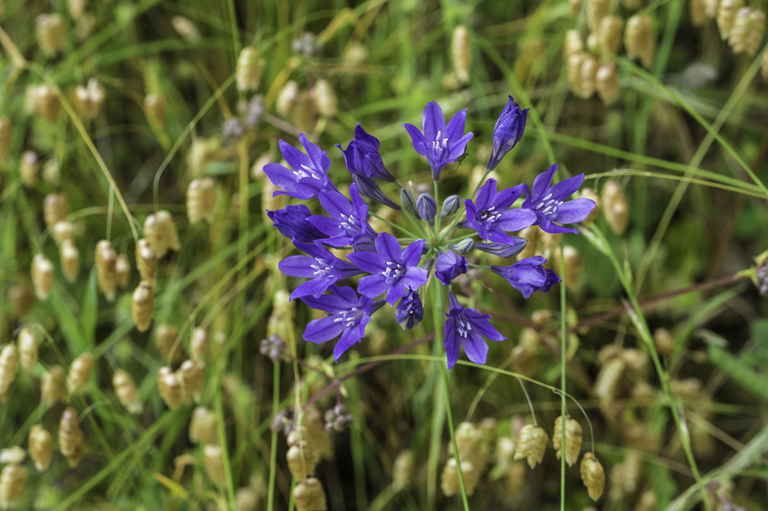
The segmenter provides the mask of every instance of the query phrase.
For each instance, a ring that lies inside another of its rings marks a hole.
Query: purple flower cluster
[[[420,289],[430,283],[441,294],[447,285],[448,307],[444,329],[444,344],[449,369],[455,364],[462,348],[471,362],[485,364],[489,347],[485,340],[500,341],[507,339],[490,324],[491,316],[463,306],[451,289],[453,280],[468,272],[470,263],[466,256],[474,250],[512,259],[526,247],[527,239],[510,234],[535,225],[550,233],[578,232],[562,225],[582,222],[596,205],[589,199],[566,200],[582,185],[584,174],[551,185],[557,164],[536,178],[531,189],[524,183],[500,191],[496,179],[488,179],[473,197],[462,200],[455,195],[446,198],[439,210],[437,195],[421,194],[417,200],[385,167],[378,140],[359,125],[346,149],[338,145],[352,180],[348,195],[341,192],[328,175],[331,162],[326,153],[302,135],[298,137],[304,152],[281,140],[279,146],[288,167],[275,163],[265,166],[265,173],[281,191],[276,192],[304,201],[316,199],[325,214],[314,214],[306,204],[290,205],[280,210],[267,212],[275,227],[305,255],[292,255],[279,262],[279,269],[287,276],[305,279],[291,292],[290,299],[299,298],[309,306],[328,314],[307,324],[303,336],[306,341],[320,344],[338,338],[333,353],[335,360],[363,337],[372,315],[386,303],[395,309],[396,322],[405,329],[412,329],[421,322],[425,314]],[[472,133],[465,133],[466,109],[459,112],[446,124],[442,109],[433,101],[424,108],[422,129],[404,123],[416,152],[425,157],[435,182],[444,168],[464,158]],[[547,260],[536,255],[507,265],[484,267],[503,277],[527,299],[536,291],[546,292],[560,280],[553,270],[543,268]],[[486,167],[489,173],[522,138],[527,114],[510,97],[493,130],[493,151]],[[420,236],[393,221],[396,235],[408,236],[407,240],[386,232],[375,232],[370,223],[368,198],[411,216]],[[379,183],[400,187],[401,207],[387,196]],[[464,218],[450,220],[464,205]],[[472,235],[460,234],[459,229],[473,229]],[[524,202],[514,206],[525,195]]]

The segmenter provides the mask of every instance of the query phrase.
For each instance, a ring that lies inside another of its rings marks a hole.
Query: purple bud
[[[444,200],[439,216],[441,218],[453,215],[457,212],[460,206],[461,201],[458,195],[451,195]]]
[[[475,248],[481,251],[489,253],[506,258],[513,257],[520,253],[526,247],[528,240],[522,237],[512,236],[513,244],[493,242],[475,244]]]
[[[417,200],[417,208],[421,218],[434,225],[436,214],[437,216],[437,202],[432,196],[427,193],[422,193]]]
[[[463,255],[470,253],[473,249],[475,245],[474,241],[470,238],[466,238],[456,243],[452,243],[448,245],[449,249]]]
[[[448,252],[442,253],[438,256],[435,267],[435,276],[445,285],[450,285],[451,280],[462,274],[466,273],[468,269],[468,264],[466,258],[448,250]]]
[[[396,320],[403,329],[411,329],[423,320],[424,312],[421,300],[417,292],[410,289],[408,292],[399,302],[396,309]]]
[[[359,174],[353,174],[353,180],[356,185],[361,196],[377,201],[395,210],[401,210],[400,206],[386,196],[381,189],[376,181],[372,178]]]
[[[416,200],[412,192],[407,188],[402,188],[400,194],[400,199],[402,206],[407,212],[412,214],[415,218],[419,219],[420,217],[416,204]]]
[[[519,142],[523,134],[525,127],[529,109],[521,110],[518,104],[516,104],[510,95],[509,99],[496,123],[493,133],[493,144],[492,153],[487,166],[487,170],[494,170],[503,157]]]

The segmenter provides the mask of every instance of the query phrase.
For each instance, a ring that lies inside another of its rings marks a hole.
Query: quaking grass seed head
[[[50,407],[57,403],[68,403],[67,387],[67,379],[65,370],[60,365],[53,365],[43,375],[41,379],[41,399],[46,407]]]
[[[404,488],[410,485],[414,467],[414,458],[413,453],[409,450],[404,450],[399,453],[395,459],[393,469],[393,484],[399,488]]]
[[[44,200],[44,220],[48,229],[52,229],[57,223],[66,220],[69,213],[69,208],[68,201],[65,195],[60,193],[54,193],[46,196]]]
[[[35,23],[35,29],[38,46],[43,54],[49,57],[63,51],[67,44],[68,38],[65,24],[61,15],[54,13],[52,14],[42,14],[37,17]]]
[[[0,474],[0,509],[16,509],[22,502],[27,485],[28,479],[28,471],[26,467],[16,464],[10,464],[5,466]]]
[[[114,373],[112,379],[113,387],[120,403],[124,406],[129,413],[134,414],[139,414],[143,411],[143,407],[139,395],[137,386],[132,376],[126,370],[118,369]]]
[[[160,354],[167,363],[172,364],[180,362],[184,357],[184,349],[180,342],[176,343],[179,334],[179,330],[176,326],[169,324],[160,324],[155,327],[154,338],[154,342],[157,349]]]
[[[116,266],[117,258],[117,254],[111,243],[106,240],[102,240],[97,243],[95,250],[95,262],[97,273],[97,283],[100,290],[107,300],[111,302],[114,302],[117,284]]]
[[[217,420],[215,414],[205,407],[200,406],[194,409],[190,422],[188,432],[190,441],[194,443],[206,445],[218,445],[219,441],[218,428]]]
[[[580,453],[582,441],[582,429],[579,423],[569,416],[566,416],[565,423],[565,456],[566,462],[569,466],[573,466],[578,459]],[[561,459],[562,435],[563,423],[562,416],[558,416],[555,421],[553,435],[552,439],[557,458]]]
[[[293,496],[297,511],[327,511],[326,496],[322,485],[320,481],[314,477],[310,477],[296,486],[293,491]]]
[[[543,460],[544,455],[548,441],[548,434],[540,427],[529,424],[522,427],[518,435],[517,447],[514,459],[519,460],[526,459],[531,469]]]
[[[236,77],[237,87],[239,91],[257,90],[260,82],[265,61],[260,51],[256,48],[252,46],[246,46],[241,51],[237,59]]]
[[[72,105],[81,117],[87,120],[92,120],[96,118],[100,112],[104,102],[106,93],[102,85],[96,79],[91,78],[86,86],[79,85],[72,91],[71,98]]]
[[[78,466],[82,459],[84,447],[84,436],[80,427],[78,413],[73,407],[67,407],[62,414],[59,425],[59,431],[58,435],[59,441],[59,446],[61,453],[68,461],[70,468],[74,468]]]
[[[307,441],[300,440],[290,447],[286,454],[286,460],[290,471],[294,479],[301,481],[314,474],[319,458]]]
[[[21,181],[23,185],[29,188],[34,187],[37,183],[39,171],[40,163],[38,156],[33,150],[27,150],[22,153],[19,164],[19,172]]]
[[[216,193],[215,184],[210,178],[199,178],[190,182],[187,192],[187,212],[189,223],[193,225],[203,220],[212,223],[215,204],[215,197]]]
[[[194,402],[199,403],[203,392],[205,381],[205,363],[194,359],[189,359],[183,363],[177,372],[178,378],[181,384],[182,392],[182,399],[184,403]]]
[[[158,387],[158,392],[168,408],[174,410],[178,408],[182,401],[182,386],[176,374],[168,367],[164,366],[159,369],[157,381]]]
[[[470,75],[472,60],[472,50],[469,29],[464,25],[457,25],[453,31],[451,41],[451,52],[453,67],[456,77],[461,84],[468,84]]]
[[[34,112],[43,118],[47,122],[52,123],[58,119],[61,109],[61,103],[53,87],[47,84],[32,86],[28,91],[28,95],[27,102]]]
[[[623,22],[622,18],[616,15],[604,16],[600,22],[598,30],[598,45],[605,51],[612,54],[617,54],[621,46],[622,36]]]
[[[159,93],[150,93],[145,96],[143,104],[145,113],[150,122],[151,123],[160,126],[164,125],[166,120],[166,109],[164,97]]]
[[[36,297],[40,300],[45,301],[47,300],[54,281],[54,267],[50,260],[42,254],[36,254],[33,259],[31,275]]]
[[[127,256],[123,254],[117,255],[116,264],[116,273],[117,285],[121,288],[125,288],[128,284],[130,280],[130,276],[131,270],[130,262]]]
[[[765,26],[765,14],[761,10],[749,7],[745,7],[738,10],[735,17],[732,28],[729,41],[735,54],[746,53],[752,57],[760,47],[764,32]]]
[[[17,344],[22,366],[26,371],[31,372],[35,369],[38,361],[38,346],[36,337],[33,331],[29,328],[24,327],[17,333]]]
[[[64,220],[59,222],[54,225],[51,231],[51,234],[57,244],[61,245],[64,240],[74,241],[76,233],[74,225],[68,220]]]
[[[599,96],[604,105],[609,106],[613,104],[618,98],[620,90],[619,76],[617,66],[611,62],[606,62],[599,67],[596,77],[596,88]],[[592,211],[594,212],[598,209],[597,207]],[[584,190],[581,192],[583,197]],[[584,222],[588,221],[589,217]]]
[[[638,58],[644,67],[650,68],[655,52],[655,41],[653,33],[653,25],[652,18],[646,14],[637,14],[628,19],[625,34],[625,44],[629,58]]]
[[[149,243],[146,239],[140,239],[137,244],[136,249],[136,265],[142,281],[145,281],[154,284],[156,278],[158,262],[156,253],[151,247]]]
[[[689,13],[693,26],[699,27],[705,24],[708,20],[707,12],[706,11],[705,0],[689,0]]]
[[[90,353],[86,352],[76,358],[71,364],[67,380],[67,387],[70,393],[75,394],[79,393],[89,382],[92,373],[94,362],[93,356]]]
[[[8,343],[0,352],[0,403],[7,403],[10,388],[16,378],[19,364],[19,354],[15,343]]]
[[[330,83],[325,79],[318,79],[312,90],[312,95],[317,113],[322,117],[329,118],[336,117],[338,110],[338,102],[336,94]]]
[[[0,464],[19,464],[23,462],[26,457],[26,451],[22,447],[18,446],[11,446],[0,450]]]
[[[51,434],[42,425],[36,424],[31,427],[28,437],[28,449],[30,457],[33,461],[38,472],[43,472],[49,467],[52,454],[53,443]]]
[[[286,82],[278,95],[276,102],[276,111],[283,117],[288,117],[291,115],[298,104],[300,99],[300,91],[297,82],[291,80]]]
[[[158,259],[162,259],[169,250],[179,251],[181,246],[177,231],[171,215],[167,210],[161,210],[148,216],[144,224],[145,237],[156,254]]]
[[[596,502],[602,495],[605,483],[605,476],[603,467],[592,452],[588,452],[583,455],[580,471],[582,480],[588,491],[589,497]]]
[[[69,283],[75,283],[79,274],[80,260],[79,251],[72,240],[66,239],[60,245],[60,262],[63,275]]]
[[[727,40],[730,38],[732,29],[736,18],[736,14],[744,5],[744,0],[720,0],[717,10],[717,25],[722,39]]]
[[[441,488],[444,494],[449,497],[454,495],[461,490],[457,465],[455,457],[452,457],[447,460],[445,465],[441,474]],[[479,478],[480,472],[471,461],[461,460],[461,470],[464,483],[464,487],[467,495],[472,495],[474,491]]]
[[[203,462],[206,473],[213,483],[219,486],[223,486],[226,482],[226,478],[221,447],[217,445],[205,445],[203,449]]]
[[[152,284],[146,281],[141,281],[132,295],[132,305],[131,309],[134,322],[138,331],[143,332],[147,331],[151,324],[154,311],[154,294]]]

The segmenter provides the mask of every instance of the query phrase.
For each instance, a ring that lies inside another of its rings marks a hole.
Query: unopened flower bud
[[[255,90],[258,89],[265,61],[259,50],[252,46],[246,46],[241,51],[238,57],[236,75],[237,87],[239,91]]]
[[[92,373],[94,361],[93,357],[90,353],[86,352],[76,358],[71,364],[67,379],[67,387],[70,393],[75,394],[80,392],[88,383]]]
[[[510,95],[506,104],[495,124],[492,136],[493,143],[492,150],[486,169],[490,171],[496,168],[502,159],[522,138],[525,128],[527,120],[527,114],[530,109],[521,109]]]
[[[326,496],[322,485],[318,479],[311,477],[296,486],[293,491],[293,496],[297,511],[327,511]]]
[[[612,54],[617,54],[621,46],[623,22],[621,17],[614,15],[604,16],[600,23],[598,30],[598,45],[605,51]]]
[[[181,38],[190,41],[200,39],[200,33],[193,21],[186,17],[177,15],[171,19],[171,23],[174,29]]]
[[[23,496],[27,486],[28,478],[28,471],[26,467],[18,464],[10,464],[5,466],[0,474],[0,509],[16,509],[22,501]]]
[[[18,371],[19,359],[19,353],[15,344],[11,342],[4,347],[0,353],[0,403],[6,403],[8,398],[10,387],[15,380]]]
[[[290,116],[299,102],[300,91],[297,83],[291,80],[285,83],[285,84],[278,95],[276,102],[276,110],[278,114],[284,117]]]
[[[26,371],[31,372],[33,371],[37,364],[38,358],[38,347],[36,337],[34,333],[31,329],[25,327],[20,330],[17,336],[17,344],[22,366]]]
[[[325,428],[328,430],[333,430],[337,432],[343,432],[354,420],[353,416],[347,413],[346,407],[342,404],[338,404],[333,408],[326,411],[325,416]]]
[[[189,427],[189,437],[191,442],[206,445],[218,445],[219,441],[218,434],[218,425],[216,417],[214,413],[204,407],[197,407],[193,412]]]
[[[628,56],[631,58],[638,58],[645,68],[650,68],[655,52],[655,41],[653,31],[652,18],[646,14],[638,14],[633,16],[628,20],[625,35],[625,44]]]
[[[759,48],[761,43],[765,27],[765,14],[759,9],[745,7],[738,10],[732,28],[730,36],[730,43],[734,53],[736,54],[744,52],[751,56],[755,54]]]
[[[144,100],[144,107],[145,113],[152,124],[163,125],[166,119],[166,110],[164,97],[158,93],[149,93]]]
[[[310,32],[305,32],[300,36],[292,41],[292,47],[293,51],[306,57],[311,57],[319,53],[321,49],[320,43],[318,43],[314,34]]]
[[[58,14],[41,14],[36,19],[35,26],[37,42],[42,53],[49,57],[63,51],[67,43],[67,34],[65,25],[62,17]]]
[[[52,436],[43,426],[36,424],[31,427],[28,438],[28,449],[30,457],[33,461],[38,472],[43,472],[49,467],[52,453]]]
[[[117,369],[114,374],[112,381],[115,392],[120,402],[130,414],[137,414],[142,413],[143,407],[139,397],[138,390],[135,381],[129,373],[121,369]]]
[[[422,193],[417,200],[417,207],[420,217],[424,220],[433,225],[437,214],[437,204],[434,198],[429,193]]]
[[[442,218],[454,215],[459,209],[461,204],[460,196],[456,195],[451,195],[444,200],[439,216],[441,218]]]
[[[587,11],[587,21],[588,27],[592,30],[597,29],[601,20],[610,13],[610,0],[588,0]]]
[[[116,268],[117,254],[110,242],[106,240],[102,240],[97,243],[95,251],[95,261],[97,273],[97,283],[100,290],[108,301],[114,301],[117,284]]]
[[[471,69],[472,57],[470,34],[468,28],[464,25],[457,25],[453,32],[451,42],[451,52],[453,63],[453,67],[457,78],[460,83],[465,84],[469,83],[469,78]]]
[[[182,386],[176,374],[168,367],[164,366],[159,369],[157,381],[158,385],[158,391],[161,397],[168,407],[173,410],[178,408],[182,401]]]
[[[31,275],[36,297],[40,300],[45,301],[48,297],[53,284],[54,274],[54,267],[50,260],[40,253],[33,257]]]
[[[223,486],[226,482],[226,478],[221,447],[217,445],[206,445],[203,450],[203,458],[205,470],[209,478],[217,485]]]
[[[9,118],[5,117],[0,117],[0,159],[6,159],[10,154],[12,143],[12,124]]]
[[[608,62],[599,67],[596,77],[596,88],[599,96],[604,105],[609,106],[615,102],[619,95],[620,89],[618,70],[616,65],[612,62]]]
[[[315,84],[313,88],[313,96],[318,114],[322,117],[335,117],[337,113],[337,97],[332,87],[328,81],[324,79],[319,79]]]
[[[543,458],[548,440],[548,434],[540,427],[529,424],[520,429],[518,436],[517,447],[514,458],[516,460],[527,459],[528,464],[532,470]]]
[[[28,150],[21,155],[19,166],[19,170],[21,181],[26,187],[33,187],[37,182],[39,170],[39,159],[37,155],[34,151]]]
[[[419,213],[416,200],[411,190],[407,188],[402,188],[400,194],[400,201],[403,208],[406,211],[411,214],[417,219],[421,218]]]
[[[475,246],[474,240],[467,238],[455,243],[449,244],[447,247],[451,250],[459,254],[464,255],[468,254],[472,251]]]
[[[41,399],[46,407],[50,407],[57,403],[67,403],[66,374],[63,368],[58,365],[53,365],[48,371],[44,373],[41,379]]]
[[[592,452],[586,452],[583,457],[580,470],[582,480],[588,491],[589,497],[596,501],[601,497],[604,489],[605,479],[604,469]]]
[[[565,424],[565,456],[566,462],[569,466],[573,466],[578,459],[580,453],[582,441],[582,429],[579,423],[569,416],[566,416]],[[562,435],[562,416],[559,416],[555,421],[553,439],[554,448],[558,459],[561,459]]]
[[[79,465],[83,455],[84,443],[84,436],[79,424],[79,418],[75,409],[71,407],[67,407],[62,414],[59,425],[59,431],[58,435],[61,454],[67,459],[70,467],[74,468]]]

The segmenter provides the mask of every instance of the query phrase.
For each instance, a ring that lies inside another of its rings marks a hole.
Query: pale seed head
[[[158,374],[158,391],[168,408],[176,410],[182,402],[182,386],[176,374],[168,367],[164,366],[159,369]]]
[[[36,424],[31,427],[28,438],[28,449],[30,457],[33,461],[38,472],[43,472],[49,467],[52,453],[53,442],[51,434],[41,425]]]
[[[36,254],[33,259],[31,275],[36,297],[43,301],[47,300],[54,281],[54,267],[50,260],[41,254]]]
[[[134,322],[138,331],[141,332],[148,330],[151,324],[154,311],[154,294],[151,283],[142,280],[132,295],[132,305],[131,309]]]
[[[296,486],[293,491],[294,502],[296,506],[297,511],[327,511],[326,496],[322,485],[318,479],[311,477]]]
[[[338,109],[337,105],[338,101],[333,88],[327,80],[323,79],[318,79],[312,90],[312,94],[317,112],[322,117],[330,118],[336,116]]]
[[[592,452],[586,452],[583,457],[580,470],[582,480],[587,489],[591,499],[597,501],[602,495],[605,483],[605,476],[603,467]]]
[[[52,14],[41,14],[36,18],[35,27],[38,46],[43,54],[47,56],[52,56],[64,50],[67,43],[67,36],[66,27],[62,18],[59,14],[54,13]]]
[[[616,65],[610,61],[600,66],[596,76],[596,88],[599,96],[604,105],[609,106],[615,102],[619,95],[620,89],[618,70]]]
[[[241,51],[238,57],[237,63],[236,74],[237,87],[239,91],[257,90],[258,89],[265,61],[260,51],[256,48],[252,46],[246,46]]]
[[[207,445],[218,445],[219,441],[218,432],[218,426],[216,417],[214,413],[204,407],[197,407],[193,412],[189,426],[189,437],[191,442]]]
[[[71,364],[67,380],[67,386],[70,393],[75,394],[80,392],[88,383],[92,373],[94,362],[93,356],[90,353],[86,352],[76,358]]]
[[[44,373],[41,379],[41,399],[46,407],[50,407],[59,402],[64,403],[68,403],[67,386],[67,378],[65,370],[60,365],[53,365],[48,371]]]
[[[0,474],[0,509],[16,509],[21,504],[28,480],[28,470],[24,466],[16,464],[11,464],[5,466]]]
[[[529,424],[522,427],[518,435],[517,447],[514,458],[516,460],[526,459],[531,469],[543,460],[543,458],[548,440],[548,434],[540,427]]]
[[[18,351],[20,355],[21,364],[28,373],[33,371],[37,364],[38,358],[38,348],[36,336],[31,329],[25,327],[20,330],[17,336]]]
[[[569,466],[573,466],[578,459],[580,453],[582,441],[582,429],[579,423],[569,416],[566,416],[565,425],[565,456],[566,462]],[[553,437],[553,445],[558,459],[561,459],[562,435],[562,416],[558,416],[555,421]]]
[[[28,150],[21,155],[19,166],[19,171],[22,184],[27,187],[33,187],[36,185],[38,177],[40,163],[37,155],[34,151]]]
[[[452,33],[451,44],[451,52],[453,64],[453,68],[455,72],[456,77],[461,84],[466,84],[469,82],[472,60],[472,50],[469,29],[464,25],[457,25]]]
[[[69,283],[74,283],[77,279],[80,261],[79,252],[72,240],[66,239],[60,245],[60,260],[62,272]]]
[[[59,441],[59,448],[62,454],[68,461],[70,467],[74,468],[79,464],[82,459],[84,446],[84,436],[79,424],[79,418],[76,410],[72,407],[67,407],[62,414],[59,425],[59,431],[58,435]]]
[[[617,54],[621,46],[623,23],[622,18],[616,15],[604,16],[600,22],[598,30],[598,45],[605,51],[612,54]]]
[[[199,178],[190,182],[187,192],[187,213],[190,224],[193,225],[203,220],[212,223],[215,204],[215,193],[216,195],[215,183],[210,178]]]
[[[631,17],[627,22],[625,37],[625,44],[629,58],[638,58],[645,68],[650,68],[655,52],[655,41],[653,33],[653,29],[652,18],[646,14],[638,14]]]
[[[109,241],[102,240],[97,243],[95,250],[95,262],[97,273],[97,283],[100,290],[108,301],[114,301],[117,284],[116,266],[117,258],[117,253]]]
[[[143,407],[139,397],[138,388],[133,378],[128,372],[118,368],[114,373],[112,381],[115,392],[120,402],[130,414],[139,414],[143,411]]]
[[[744,6],[744,0],[720,0],[717,10],[717,25],[722,39],[727,40],[730,38],[737,12]]]

